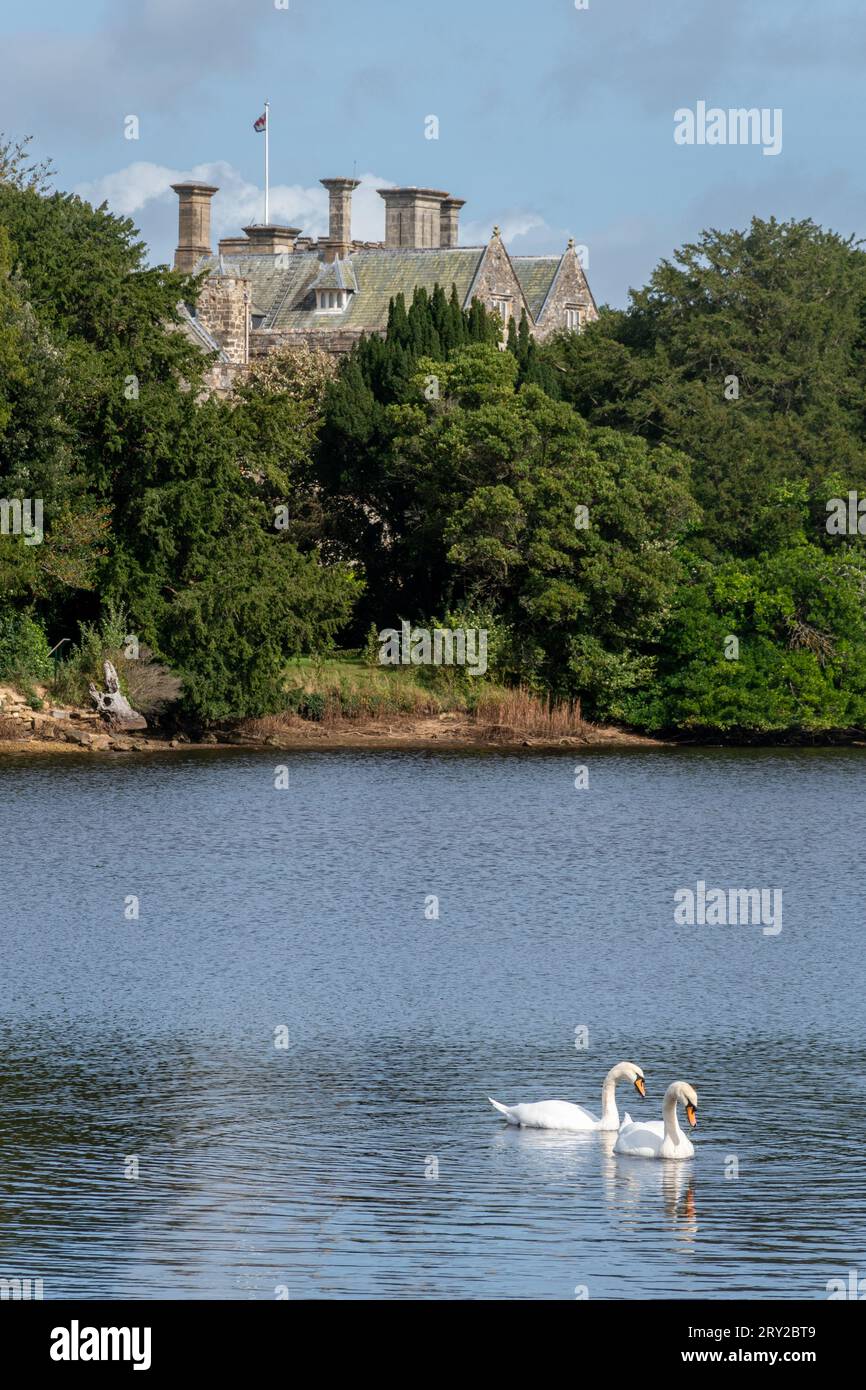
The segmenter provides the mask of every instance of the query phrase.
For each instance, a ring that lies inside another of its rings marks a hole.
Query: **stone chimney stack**
[[[218,191],[218,187],[196,182],[188,182],[171,185],[179,198],[178,221],[178,242],[174,259],[174,269],[188,273],[192,271],[200,258],[211,254],[211,198]]]
[[[386,223],[385,246],[391,248],[431,249],[440,247],[441,204],[450,197],[446,191],[415,187],[404,187],[378,190],[386,206]]]
[[[336,177],[319,180],[329,193],[329,232],[327,241],[321,243],[326,260],[331,261],[337,258],[344,258],[350,253],[352,241],[351,224],[352,198],[353,191],[359,186],[360,180],[343,177]]]
[[[249,239],[245,236],[233,236],[220,239],[218,246],[218,254],[222,256],[235,256],[248,253],[250,250]]]
[[[440,246],[444,248],[457,247],[459,243],[459,218],[460,210],[465,204],[465,200],[450,197],[446,197],[442,201],[440,208]]]
[[[243,228],[247,238],[247,251],[252,254],[274,255],[294,252],[296,239],[301,235],[301,229],[277,224],[254,224]]]

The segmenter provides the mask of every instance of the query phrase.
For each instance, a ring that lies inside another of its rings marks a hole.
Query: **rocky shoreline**
[[[587,725],[584,734],[555,738],[532,737],[507,727],[479,725],[466,716],[451,713],[420,718],[410,716],[385,719],[342,720],[327,724],[286,716],[280,728],[266,734],[244,729],[206,731],[195,738],[184,732],[164,733],[157,731],[122,733],[110,730],[98,713],[65,706],[34,710],[26,699],[9,687],[0,687],[0,754],[104,754],[157,753],[238,748],[261,749],[359,749],[375,747],[391,749],[458,748],[578,748],[594,746],[664,746],[662,741],[617,729]]]

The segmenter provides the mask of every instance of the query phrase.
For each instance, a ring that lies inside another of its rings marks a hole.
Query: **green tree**
[[[645,729],[720,734],[737,739],[772,736],[811,736],[832,732],[862,730],[866,724],[866,564],[851,548],[832,554],[800,537],[786,548],[760,558],[728,560],[716,566],[694,555],[675,599],[665,629],[657,685],[652,692],[629,696],[624,702],[624,716]]]
[[[87,499],[85,483],[76,468],[73,436],[66,419],[66,404],[71,393],[63,352],[56,347],[38,321],[28,301],[28,286],[13,270],[13,248],[7,228],[0,223],[0,496],[8,506],[27,507],[31,522],[42,513],[42,540],[18,534],[0,534],[0,605],[19,609],[41,600],[43,612],[48,616],[69,591],[93,588],[108,524],[108,510]]]
[[[679,576],[675,544],[698,517],[689,495],[687,461],[669,449],[651,450],[644,441],[588,427],[569,405],[554,401],[537,386],[517,387],[518,362],[491,345],[473,344],[452,353],[446,363],[419,362],[414,403],[386,407],[384,428],[388,446],[380,458],[379,491],[365,500],[386,524],[388,541],[370,578],[371,592],[383,605],[382,623],[408,611],[424,614],[467,606],[496,612],[518,644],[511,665],[521,676],[563,696],[582,694],[596,711],[607,711],[605,685],[613,670],[623,691],[650,679],[652,646]],[[427,400],[421,387],[435,365],[439,377],[440,399]]]
[[[646,288],[633,293],[626,312],[607,312],[582,335],[562,335],[545,352],[558,369],[563,393],[585,417],[683,450],[693,461],[694,488],[705,517],[705,554],[755,555],[767,548],[761,518],[770,499],[781,485],[802,480],[808,483],[816,522],[824,506],[823,482],[828,473],[841,472],[852,489],[866,486],[863,445],[866,390],[866,256],[853,241],[823,230],[810,221],[753,220],[747,231],[708,231],[659,265]]]

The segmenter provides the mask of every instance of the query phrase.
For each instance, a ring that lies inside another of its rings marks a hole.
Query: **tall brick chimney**
[[[352,196],[354,189],[359,186],[360,180],[343,177],[336,177],[319,180],[329,193],[329,233],[327,241],[320,242],[327,261],[345,257],[350,253],[352,240],[351,225]]]
[[[386,226],[385,247],[438,248],[441,243],[441,205],[450,195],[445,191],[414,187],[377,190],[386,204]]]
[[[465,204],[465,200],[451,197],[445,197],[440,206],[440,246],[444,248],[451,247],[457,247],[459,243],[459,216],[460,210]]]
[[[211,198],[218,191],[218,187],[196,182],[172,184],[172,189],[177,193],[179,201],[178,216],[178,242],[174,259],[174,269],[185,272],[191,272],[200,258],[211,254]]]

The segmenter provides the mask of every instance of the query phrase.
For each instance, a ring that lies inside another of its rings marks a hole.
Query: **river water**
[[[0,1277],[42,1279],[45,1297],[140,1297],[827,1298],[828,1281],[866,1275],[866,1145],[864,755],[860,750],[635,749],[560,754],[407,752],[187,753],[116,758],[5,758],[0,764],[0,869],[3,954],[0,1007]],[[681,1164],[616,1157],[610,1137],[511,1130],[486,1100],[573,1099],[598,1111],[603,1074],[622,1058],[646,1069],[648,1100],[619,1093],[631,1115],[657,1119],[670,1080],[691,1081],[700,1097],[695,1159]],[[697,884],[782,891],[780,932],[761,924],[678,924],[674,894]]]

